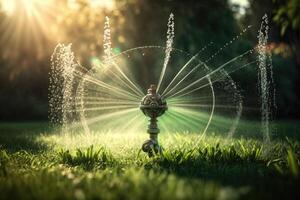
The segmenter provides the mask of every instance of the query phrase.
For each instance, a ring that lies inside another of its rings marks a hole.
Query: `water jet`
[[[157,122],[159,116],[161,132],[168,133],[180,132],[195,133],[200,135],[195,142],[196,147],[210,129],[212,133],[219,130],[228,132],[228,139],[232,137],[239,123],[243,108],[242,96],[235,81],[231,78],[230,74],[255,63],[259,63],[259,70],[263,125],[265,141],[269,141],[269,122],[271,115],[271,97],[274,92],[270,91],[269,82],[272,77],[271,57],[267,53],[267,23],[265,18],[260,31],[258,47],[252,48],[232,58],[228,58],[225,62],[215,66],[210,62],[213,59],[237,40],[251,27],[249,26],[219,49],[210,57],[203,59],[205,51],[208,47],[213,48],[212,43],[204,47],[195,55],[173,47],[174,29],[174,17],[172,13],[169,18],[166,47],[151,45],[131,48],[116,54],[112,53],[109,19],[105,19],[103,47],[105,56],[103,62],[93,63],[90,69],[83,66],[76,60],[70,45],[58,45],[53,54],[51,61],[51,72],[49,92],[50,116],[51,122],[61,124],[69,130],[78,130],[82,127],[84,133],[123,133],[144,132],[144,128],[148,126],[149,139],[143,142],[142,150],[150,156],[163,152],[158,140],[159,129]],[[258,49],[258,58],[249,62],[247,57],[251,56]],[[146,95],[143,91],[150,85]],[[150,120],[141,120],[145,116]],[[162,65],[160,73],[157,68]]]

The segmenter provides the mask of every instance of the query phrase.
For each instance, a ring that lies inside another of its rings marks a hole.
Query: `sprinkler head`
[[[162,115],[164,114],[168,107],[166,102],[156,91],[156,87],[153,83],[149,88],[147,92],[147,95],[143,97],[142,102],[141,100],[140,108],[144,115],[150,118],[147,132],[150,134],[150,139],[145,141],[142,146],[142,150],[147,153],[150,157],[157,153],[161,153],[162,151],[157,139],[157,134],[159,133],[159,129],[157,125],[157,118]]]

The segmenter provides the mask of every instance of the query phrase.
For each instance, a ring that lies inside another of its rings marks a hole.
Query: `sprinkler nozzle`
[[[159,129],[157,125],[157,118],[162,115],[164,114],[168,107],[166,101],[158,94],[156,90],[156,86],[152,83],[147,91],[147,95],[143,97],[140,106],[141,111],[143,112],[145,116],[150,117],[148,128],[147,132],[150,134],[150,139],[146,140],[143,144],[142,146],[142,150],[147,153],[150,157],[154,155],[154,153],[160,153],[162,152],[162,148],[160,146],[158,142],[157,136],[159,132]]]

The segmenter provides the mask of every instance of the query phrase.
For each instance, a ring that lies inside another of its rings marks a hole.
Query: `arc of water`
[[[100,106],[96,107],[92,107],[84,108],[84,111],[94,111],[107,110],[111,110],[116,109],[120,110],[126,108],[136,108],[136,105],[114,105],[116,106],[112,106],[98,107]],[[81,110],[76,110],[79,111],[83,111]]]
[[[185,96],[194,92],[201,89],[206,87],[210,85],[210,83],[209,83],[202,85],[192,90],[180,95],[176,96],[177,98]],[[237,69],[230,72],[229,73],[231,73],[237,70],[241,69],[257,62],[257,60],[255,60],[253,61],[248,63],[242,66]],[[220,79],[215,79],[217,80],[213,80],[212,83],[214,83],[218,81]],[[224,72],[226,71],[222,72],[225,74],[228,74],[228,72]],[[171,98],[170,96],[169,98]]]
[[[88,73],[88,70],[85,68],[77,61],[77,63],[76,64],[81,68],[86,71],[86,73],[82,79],[84,79],[84,83],[87,80],[91,83],[97,84],[97,82],[100,87],[102,85],[100,84],[105,84],[106,86],[111,87],[117,90],[122,91],[129,95],[130,96],[131,96],[138,99],[141,97],[137,95],[124,90],[120,88],[115,87],[111,85],[107,84],[102,81],[98,80],[90,75],[86,74]],[[74,75],[80,78],[80,76],[82,76],[81,72],[80,74],[76,74]],[[107,87],[106,88],[107,90]]]
[[[163,92],[162,95],[162,96],[166,95],[163,93],[165,93],[176,79],[184,70],[192,61],[196,59],[199,54],[199,52],[193,56],[180,70],[175,76]]]
[[[241,36],[249,29],[253,26],[249,25],[244,29],[243,30],[240,34],[236,36],[228,42],[225,44],[209,58],[202,64],[207,63],[211,60],[217,55],[224,49],[230,45],[228,44],[231,44]],[[172,80],[166,88],[162,94],[162,95],[166,95],[171,92],[170,91],[165,94],[165,93],[176,79],[190,63],[193,60],[208,46],[205,46],[193,57],[185,64]],[[212,43],[213,42],[209,43],[212,44]],[[174,88],[171,89],[174,90]]]
[[[88,134],[90,133],[90,131],[86,118],[85,113],[87,110],[84,105],[85,104],[83,98],[84,100],[84,85],[86,81],[92,82],[90,81],[92,80],[88,80],[85,75],[82,80],[79,84],[79,85],[77,89],[76,94],[78,94],[80,98],[78,99],[79,101],[78,105],[79,105],[81,109],[80,110],[78,109],[76,110],[79,114],[80,119],[82,127],[83,127],[85,133]],[[135,102],[138,102],[139,99],[136,98]],[[126,94],[125,96],[128,98],[128,97]],[[95,84],[97,83],[91,82]],[[119,91],[118,94],[120,94]],[[128,104],[130,102],[129,100]],[[107,86],[106,84],[105,86]]]
[[[86,96],[85,99],[89,100],[87,101],[103,102],[121,102],[136,103],[137,101],[135,100],[123,98],[118,97],[118,98],[102,97]],[[80,99],[80,97],[76,97],[76,99]]]
[[[172,12],[169,17],[168,23],[167,26],[168,27],[167,32],[167,37],[165,53],[165,57],[163,67],[160,76],[157,88],[157,92],[159,92],[160,87],[164,77],[166,70],[170,57],[170,56],[172,49],[173,42],[174,36],[174,16]]]
[[[205,135],[208,129],[211,122],[212,118],[214,114],[215,106],[215,95],[214,90],[210,77],[210,75],[209,75],[205,78],[207,78],[209,83],[210,83],[210,86],[212,94],[212,106],[210,115],[206,125],[202,133],[201,139],[204,135]],[[194,55],[186,64],[186,66],[193,60],[197,58],[198,54]],[[209,69],[205,64],[201,62],[205,67],[205,68],[209,70]],[[199,53],[202,51],[200,50],[198,53]],[[206,48],[205,46],[203,49]],[[173,82],[175,79],[174,77]],[[179,76],[179,75],[180,74],[176,75]],[[168,84],[171,85],[171,84],[172,83]],[[164,93],[166,91],[165,89]],[[198,61],[200,62],[199,59]],[[168,87],[170,87],[169,85]],[[151,47],[152,49],[152,46]]]
[[[127,109],[120,111],[113,112],[109,114],[102,115],[92,118],[88,120],[86,120],[87,125],[89,125],[101,120],[108,119],[112,117],[119,116],[117,115],[123,114],[127,114],[131,112],[135,112],[139,109],[137,108],[131,108]]]
[[[126,84],[127,86],[128,87],[136,93],[142,96],[145,94],[135,85],[121,69],[115,62],[113,58],[112,60],[112,54],[111,39],[111,35],[109,18],[107,16],[105,17],[104,32],[103,47],[105,56],[104,54],[105,63],[109,64],[113,64],[126,81],[127,80],[130,85]],[[133,87],[133,88],[131,87],[132,85]]]
[[[172,97],[184,91],[185,91],[198,83],[204,79],[212,75],[229,64],[233,62],[239,58],[240,58],[248,54],[248,53],[254,51],[252,50],[253,49],[249,50],[238,56],[234,58],[233,58],[220,66],[216,69],[204,76],[190,84],[182,89],[175,93],[170,96],[168,96],[168,98]]]
[[[138,104],[137,102],[133,103],[135,102],[125,101],[115,101],[112,99],[109,100],[111,101],[105,101],[107,102],[103,101],[104,102],[100,101],[86,101],[85,105],[133,105],[137,106]]]
[[[166,91],[168,93],[171,91],[168,92],[167,91],[169,88],[180,74],[184,71],[185,68],[189,66],[190,63],[198,57],[200,53],[204,51],[206,48],[212,44],[214,43],[212,42],[211,42],[207,45],[206,45],[197,53],[187,62],[184,65],[171,81],[165,89],[162,94],[162,96],[167,95],[166,93],[165,95]],[[202,61],[201,63],[191,70],[192,71],[197,70],[194,68],[197,68],[205,64]],[[180,84],[178,84],[171,89],[172,90]],[[190,75],[192,72],[187,73]],[[186,77],[188,76],[184,77],[184,80]],[[181,80],[180,82],[182,82]]]
[[[201,101],[211,99],[211,96],[203,96],[199,97],[191,97],[187,99],[178,97],[169,98],[168,100],[168,104],[175,103],[189,103]],[[228,97],[224,95],[222,95],[217,97],[222,98]]]
[[[104,114],[88,119],[88,120],[84,117],[83,119],[85,123],[85,127],[86,127],[88,131],[87,133],[91,132],[90,131],[88,126],[99,121],[108,119],[122,114],[127,114],[135,112],[139,111],[138,110],[138,108],[129,108],[119,111],[113,112],[109,114]],[[69,127],[72,128],[79,128],[77,127],[82,126],[82,124],[73,124]]]
[[[139,117],[140,116],[136,115],[133,117],[122,126],[119,131],[122,132],[123,132],[130,126],[132,126],[132,124],[137,124],[132,122],[135,122]],[[140,121],[139,119],[138,121]]]
[[[238,98],[237,101],[238,101],[236,107],[236,116],[234,121],[230,128],[229,133],[228,131],[228,136],[227,138],[231,139],[233,135],[235,132],[240,120],[240,118],[242,114],[243,108],[243,104],[242,97],[240,93],[237,89],[237,86],[235,82],[230,77],[230,81],[232,86],[233,86],[235,91],[234,98]],[[224,71],[223,73],[229,76],[227,71],[223,70]],[[252,62],[253,63],[256,61]]]
[[[241,96],[240,93],[236,94],[236,93],[234,94],[238,96],[238,103],[235,107],[231,107],[237,109],[237,115],[235,118],[235,119],[228,132],[228,139],[231,139],[236,129],[240,119],[242,112],[243,109]],[[206,84],[206,85],[201,86],[187,93],[181,95],[176,98],[178,98],[186,95],[209,85],[210,84]],[[242,66],[237,69],[232,70],[230,73],[255,63],[258,60],[254,60],[254,61],[248,63]],[[204,137],[204,133],[203,135],[197,139],[194,146],[196,147]],[[237,90],[236,85],[230,77],[231,81],[231,84],[234,88],[236,92]],[[225,76],[229,77],[228,72],[223,69],[221,69]],[[215,107],[222,107],[222,105],[215,105]],[[213,83],[219,80],[217,79],[213,81]],[[191,106],[183,104],[184,108],[186,106]],[[197,105],[192,105],[192,107],[195,106],[199,106]],[[175,106],[178,106],[176,103],[175,104]],[[226,107],[228,107],[227,105]]]
[[[177,121],[177,123],[186,127],[194,126],[195,127],[199,126],[199,123],[201,123],[205,124],[205,121],[199,120],[199,118],[194,116],[192,116],[192,114],[186,112],[186,110],[179,110],[178,111],[179,107],[174,107],[173,111],[169,113],[169,118],[170,116],[173,121]]]
[[[84,89],[85,79],[85,75],[84,75],[81,81],[78,86],[77,90],[76,91],[76,95],[77,95],[80,97],[78,98],[79,102],[79,108],[76,107],[78,110],[79,111],[75,111],[79,113],[79,118],[81,122],[82,128],[83,126],[84,133],[89,134],[90,134],[90,130],[87,124],[86,125],[85,115],[84,98],[83,100],[85,91]],[[81,109],[81,113],[79,110],[80,107]]]
[[[115,92],[113,93],[121,95],[129,97],[127,95],[131,96],[132,98],[139,99],[139,96],[137,96],[124,90],[120,88],[115,87],[104,82],[96,79],[92,77],[85,77],[85,81],[87,81],[91,83],[95,84],[106,89],[111,92]],[[79,75],[74,75],[77,76]]]
[[[144,96],[144,94],[138,86],[134,83],[133,84],[133,80],[132,82],[128,77],[120,68],[116,63],[113,63],[113,64],[125,79],[135,88],[137,93],[141,96]],[[130,88],[133,90],[131,87]]]
[[[207,122],[205,128],[202,133],[202,136],[204,136],[209,127],[210,124],[213,116],[214,114],[214,108],[215,100],[214,89],[209,76],[207,78],[210,83],[211,83],[210,85],[212,96],[211,95],[212,101],[212,106],[208,121]],[[140,49],[149,48],[158,48],[165,49],[165,47],[152,45],[148,45],[148,46],[137,47],[135,48],[129,49],[118,54],[112,56],[110,59],[112,59],[121,55],[126,54],[129,52]],[[190,54],[186,52],[179,49],[173,48],[173,50],[175,50],[179,52],[183,53],[188,56],[192,57],[193,55]],[[204,67],[208,70],[210,69],[204,64]],[[197,58],[194,59],[200,62]]]
[[[112,70],[111,71],[110,67],[107,68],[112,74],[115,77],[120,81],[121,81],[121,83],[128,87],[133,92],[140,97],[141,97],[144,95],[142,94],[140,89],[138,90],[134,88],[126,82],[127,79],[128,83],[130,80],[122,71],[118,65],[116,63],[112,62],[111,64],[113,64],[121,74],[122,76],[119,75]],[[106,66],[104,64],[100,63],[101,67],[105,68]],[[99,70],[101,69],[95,68],[93,69],[98,70]],[[122,77],[126,79],[126,80],[123,80]]]
[[[79,74],[76,74],[77,77],[84,76],[84,78],[82,78],[82,80],[86,78],[88,76],[92,78],[97,81],[97,79],[96,79],[90,75],[86,74],[89,73],[89,70],[82,66],[79,62],[80,61],[76,61],[76,65],[81,69],[85,71],[85,74],[81,73],[82,72],[74,71],[78,73]],[[129,92],[122,89],[119,90],[122,90],[126,92],[130,93],[130,94],[140,98],[140,95],[142,94],[133,94]],[[128,84],[125,82],[123,81],[125,80],[122,80],[124,84]],[[99,70],[98,68],[94,68],[95,70]],[[120,80],[121,80],[119,76],[118,75],[119,79]],[[114,73],[116,76],[116,77],[118,76]],[[100,65],[104,66],[103,64]],[[83,80],[82,82],[84,82]]]
[[[174,104],[170,104],[170,106],[179,107],[185,107],[198,108],[196,107],[202,108],[206,108],[211,107],[211,104],[192,104],[180,103],[176,103]],[[236,106],[219,105],[218,105],[218,104],[214,106],[217,108],[224,108],[229,109],[236,108]]]
[[[252,26],[253,25],[248,25],[247,27],[242,30],[239,34],[235,36],[228,42],[227,42],[213,54],[212,55],[211,57],[210,57],[206,60],[203,62],[207,63],[213,59],[215,57],[223,50],[226,48],[235,41],[236,41],[240,38],[239,37],[243,36],[243,34],[249,30]]]
[[[93,81],[87,79],[89,70],[85,68],[77,61],[77,66],[81,69],[85,71],[85,74],[81,73],[78,74],[79,78],[81,76],[83,76],[80,82],[76,91],[76,95],[78,96],[78,99],[74,99],[78,101],[79,102],[75,104],[79,106],[80,107],[76,107],[76,110],[79,115],[80,121],[85,133],[88,134],[90,133],[90,130],[87,123],[85,114],[86,110],[85,106],[86,104],[86,102],[84,100],[84,92],[85,94],[84,86],[87,80],[90,83],[97,84]],[[124,98],[128,101],[137,102],[139,101],[139,98],[134,98],[134,100],[128,99],[129,96],[124,94]],[[92,78],[94,79],[93,76]],[[108,84],[107,86],[109,86]],[[119,92],[118,94],[120,94]],[[88,96],[87,98],[89,98]],[[132,98],[131,96],[130,98]],[[98,98],[97,100],[99,100]]]
[[[178,87],[187,77],[197,69],[198,69],[200,65],[201,65],[203,64],[198,64],[198,65],[194,67],[191,71],[182,78],[170,91],[166,93],[167,96],[169,92],[170,93]]]

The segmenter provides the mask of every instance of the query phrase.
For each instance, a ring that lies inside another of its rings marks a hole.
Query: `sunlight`
[[[1,8],[4,12],[5,13],[8,15],[12,15],[14,13],[16,5],[15,6],[15,1],[9,0],[2,0],[1,2],[0,0],[1,4]]]
[[[112,0],[90,0],[90,6],[93,8],[97,8],[101,7],[103,8],[112,9],[114,6],[114,1]]]
[[[93,26],[99,21],[98,16],[101,16],[101,10],[112,10],[115,6],[115,0],[87,0],[85,6],[78,0],[69,0],[65,1],[55,0],[0,0],[0,13],[4,15],[0,23],[0,30],[2,33],[0,37],[0,44],[7,46],[3,51],[2,57],[7,59],[8,57],[15,59],[21,56],[26,52],[30,51],[30,54],[35,56],[38,60],[44,58],[49,52],[47,51],[48,47],[54,43],[62,42],[70,37],[70,33],[68,36],[68,28],[77,23],[74,16],[78,17],[79,23],[83,24],[87,23],[89,27]],[[84,12],[78,12],[83,7],[87,8],[90,11]],[[93,64],[99,64],[99,60],[92,58]]]
[[[47,43],[53,35],[53,25],[55,13],[54,6],[50,0],[42,0],[44,1],[36,0],[0,0],[1,4],[1,11],[6,15],[1,22],[0,29],[2,32],[0,39],[1,44],[5,44],[6,48],[3,53],[3,55],[8,55],[15,59],[21,55],[22,55],[22,52],[28,52],[29,48],[31,52],[35,52],[36,59],[41,59],[44,55]]]
[[[113,9],[115,5],[114,0],[91,0],[87,1],[90,7],[94,9],[102,8],[111,10],[112,9]],[[79,4],[78,0],[68,0],[68,3],[67,1],[69,8],[70,8],[74,10],[77,10],[79,8]]]
[[[7,15],[20,14],[21,11],[25,11],[26,15],[29,16],[33,16],[34,14],[40,6],[45,6],[49,4],[49,0],[45,0],[41,1],[37,0],[1,0],[2,7],[1,8]]]
[[[32,16],[34,13],[35,8],[36,4],[36,1],[32,0],[26,1],[27,0],[23,0],[21,1],[23,8],[24,6],[24,8],[26,12],[27,16]]]

